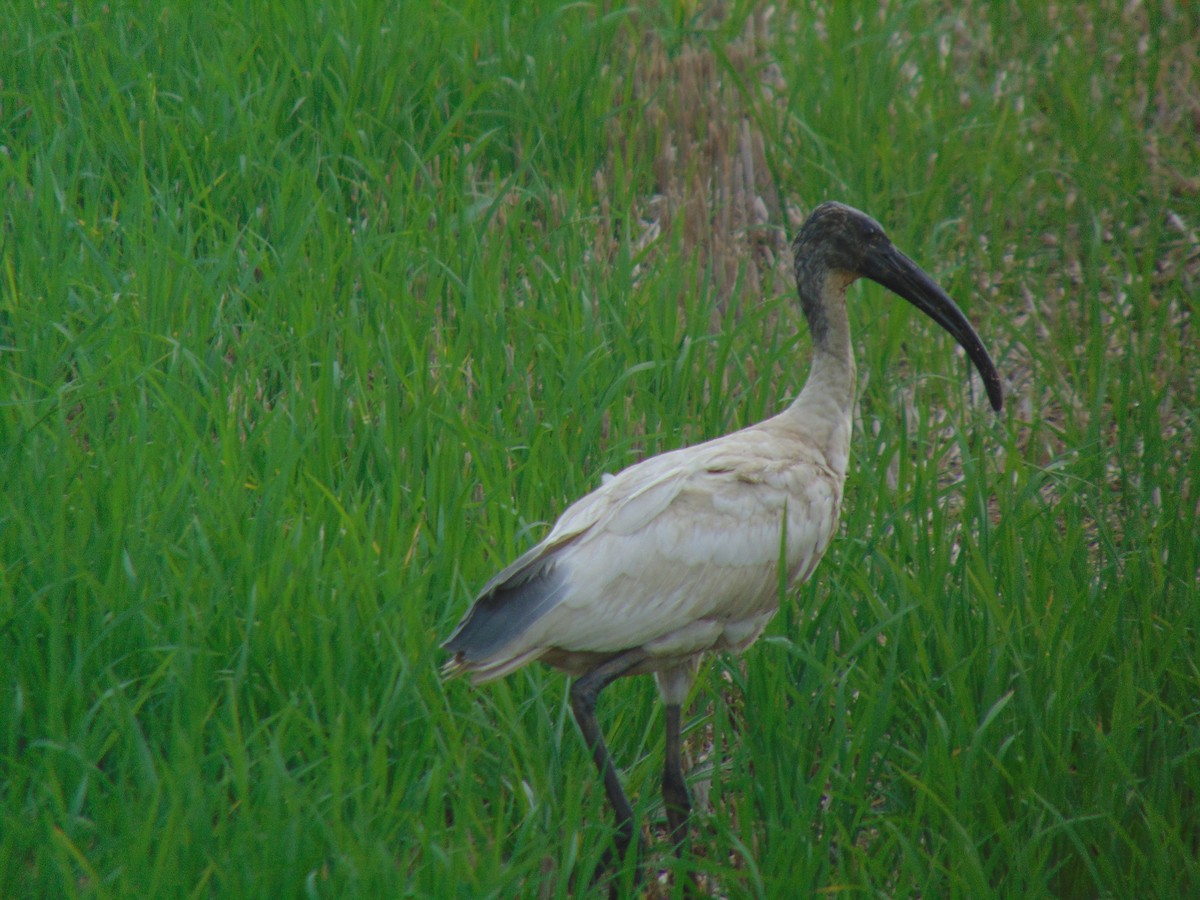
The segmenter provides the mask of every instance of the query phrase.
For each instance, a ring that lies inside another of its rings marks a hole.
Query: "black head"
[[[830,278],[841,279],[841,288],[860,277],[869,278],[910,302],[951,334],[966,351],[980,373],[993,408],[998,411],[1002,405],[1002,390],[998,372],[981,340],[959,308],[940,286],[914,262],[894,246],[878,222],[856,209],[837,202],[826,202],[816,207],[802,226],[793,243],[796,276],[802,304],[816,341],[822,340],[826,322],[825,310]]]
[[[818,267],[827,272],[843,271],[854,278],[863,276],[862,268],[869,256],[891,247],[891,242],[881,225],[871,217],[852,207],[833,201],[827,201],[815,208],[803,224],[793,243],[798,281],[802,274],[802,267],[811,271]]]

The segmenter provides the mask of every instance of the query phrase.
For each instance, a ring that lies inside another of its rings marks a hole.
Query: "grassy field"
[[[537,666],[482,689],[439,679],[443,640],[482,583],[608,470],[739,427],[782,408],[804,381],[809,343],[793,297],[785,241],[813,204],[837,198],[869,211],[960,303],[993,351],[1010,395],[996,417],[951,340],[875,285],[851,290],[861,396],[841,533],[822,565],[745,657],[712,660],[685,715],[692,790],[700,800],[688,868],[712,896],[1180,897],[1200,895],[1200,338],[1200,7],[1186,2],[898,2],[615,6],[587,3],[240,2],[75,4],[0,0],[0,888],[0,897],[565,897],[592,875],[611,835],[611,816],[566,704],[566,680]],[[649,678],[606,691],[600,717],[650,841],[651,896],[677,895],[659,795],[662,713]]]

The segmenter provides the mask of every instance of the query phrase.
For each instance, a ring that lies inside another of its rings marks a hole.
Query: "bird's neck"
[[[804,431],[809,442],[823,451],[831,467],[844,474],[847,467],[856,377],[844,291],[851,280],[831,272],[820,283],[821,297],[805,296],[805,288],[801,288],[802,305],[809,321],[814,343],[811,369],[803,389],[788,409],[780,414],[781,424],[793,424]]]

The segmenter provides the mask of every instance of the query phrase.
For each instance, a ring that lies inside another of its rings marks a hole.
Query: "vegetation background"
[[[439,679],[440,643],[482,583],[608,470],[745,425],[781,408],[803,383],[809,342],[793,300],[785,240],[813,204],[834,197],[867,210],[961,302],[1004,370],[1009,403],[993,416],[952,341],[874,285],[852,290],[861,394],[842,532],[820,569],[744,658],[712,661],[688,711],[687,749],[699,810],[688,868],[711,896],[1160,897],[1200,895],[1200,473],[1197,315],[1200,292],[1200,5],[1184,2],[663,2],[185,2],[0,0],[0,859],[0,897],[566,896],[596,870],[612,821],[565,704],[565,679],[536,666],[485,689]],[[649,678],[606,691],[601,717],[651,843],[652,897],[680,892],[660,828],[661,713]]]

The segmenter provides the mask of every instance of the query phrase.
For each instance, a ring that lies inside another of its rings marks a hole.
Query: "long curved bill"
[[[885,249],[870,253],[864,262],[862,274],[903,298],[927,315],[953,336],[966,352],[981,375],[991,405],[996,412],[1002,410],[1003,392],[999,374],[981,339],[963,313],[945,291],[917,264],[894,246],[890,245]]]

